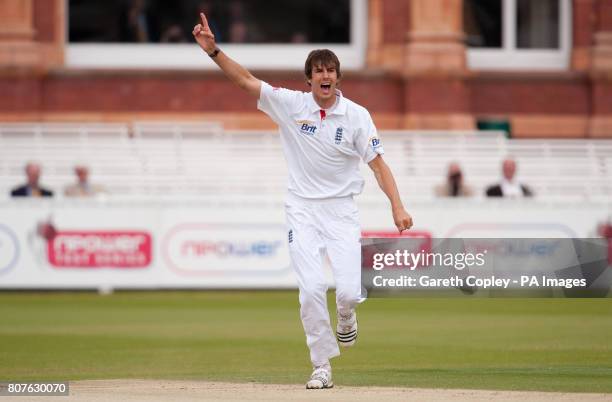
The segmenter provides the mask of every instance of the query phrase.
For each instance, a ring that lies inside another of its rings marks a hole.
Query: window
[[[526,0],[517,0],[517,12],[516,25],[517,37],[516,46],[520,49],[558,49],[560,41],[559,22],[559,0],[534,1]]]
[[[214,63],[205,58],[191,36],[192,27],[199,22],[199,10],[205,11],[220,46],[239,62],[250,68],[301,68],[308,52],[316,47],[329,47],[337,53],[344,68],[362,68],[365,58],[366,32],[356,28],[367,26],[366,13],[366,0],[337,0],[331,7],[327,0],[182,0],[171,2],[164,0],[68,0],[69,19],[68,30],[67,65],[73,67],[126,68],[215,68]]]
[[[478,0],[464,0],[464,29],[468,46],[478,48],[502,48],[502,13],[501,0],[497,0],[485,2],[478,2]]]
[[[568,68],[569,64],[571,29],[571,9],[570,0],[464,0],[464,28],[468,50],[468,66],[474,69],[561,70]]]

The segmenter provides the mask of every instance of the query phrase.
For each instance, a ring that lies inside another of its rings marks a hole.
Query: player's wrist
[[[398,203],[400,204],[392,204],[392,206],[391,208],[393,213],[401,212],[405,211],[405,209],[402,203]]]
[[[217,57],[220,52],[220,49],[216,46],[215,46],[211,49],[205,49],[205,51],[210,58],[214,58]]]

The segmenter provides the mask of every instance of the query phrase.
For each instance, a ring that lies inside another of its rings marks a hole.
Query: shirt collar
[[[347,112],[347,103],[343,96],[342,92],[340,90],[336,89],[337,102],[333,108],[328,114],[332,114],[343,115]],[[316,102],[311,91],[308,101],[311,114],[312,113],[317,112],[322,109]]]
[[[511,187],[515,187],[519,186],[518,181],[514,180],[514,179],[511,181],[508,180],[504,177],[503,177],[501,182],[502,184],[503,185]]]

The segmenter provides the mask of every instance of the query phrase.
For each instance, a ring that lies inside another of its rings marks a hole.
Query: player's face
[[[332,65],[328,66],[318,64],[313,66],[312,71],[312,77],[310,81],[312,90],[315,100],[322,106],[326,108],[332,106],[335,101],[335,91],[337,84],[337,74],[336,67]]]

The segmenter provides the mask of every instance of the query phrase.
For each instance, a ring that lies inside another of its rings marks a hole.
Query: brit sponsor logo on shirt
[[[301,121],[297,121],[297,124],[300,125],[300,130],[302,133],[310,136],[314,136],[315,133],[317,128],[315,123],[311,121],[303,120],[299,120]]]
[[[371,137],[369,141],[373,151],[380,154],[384,152],[383,149],[382,144],[379,138],[377,137]]]
[[[339,127],[340,128],[337,128],[335,136],[335,144],[339,145],[341,143],[343,135],[343,128]]]

